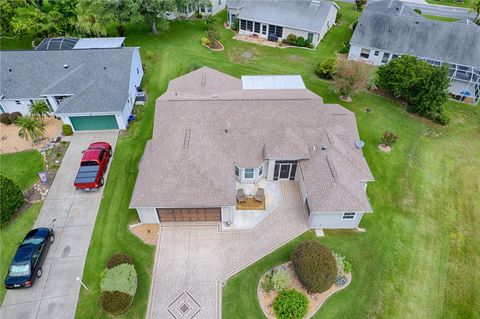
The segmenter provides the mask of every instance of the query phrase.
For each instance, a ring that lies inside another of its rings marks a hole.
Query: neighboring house
[[[248,35],[255,34],[262,38],[266,38],[271,40],[280,39],[286,39],[289,34],[293,34],[299,37],[310,40],[315,48],[330,28],[334,25],[339,8],[333,1],[315,0],[270,0],[262,1],[232,0],[227,2],[228,16],[228,21],[231,25],[238,19],[239,33]]]
[[[186,17],[190,17],[194,15],[197,11],[203,15],[207,14],[208,15],[214,15],[221,11],[221,10],[225,9],[227,0],[205,0],[200,2],[202,3],[198,6],[191,2],[184,6],[179,6],[177,9],[179,16]]]
[[[349,59],[363,61],[376,65],[382,65],[403,54],[415,56],[435,66],[448,65],[451,79],[450,91],[454,97],[473,104],[478,104],[480,97],[480,27],[468,20],[453,22],[445,22],[427,19],[418,14],[398,0],[385,0],[368,5],[360,17],[350,42]]]
[[[356,228],[364,214],[372,211],[366,192],[367,182],[374,180],[362,152],[354,113],[337,104],[325,104],[321,97],[306,89],[300,76],[246,76],[241,80],[205,67],[170,81],[167,91],[157,100],[153,136],[151,140],[147,142],[130,204],[130,208],[136,208],[142,223],[155,223],[171,221],[213,221],[232,223],[232,214],[236,213],[236,192],[238,188],[250,187],[263,182],[278,183],[282,180],[298,181],[304,206],[309,215],[309,227],[314,228]]]
[[[143,71],[138,47],[123,47],[123,38],[99,38],[97,39],[79,39],[72,47],[72,41],[66,41],[71,43],[60,50],[59,41],[46,40],[37,50],[19,51],[0,51],[1,67],[0,112],[20,112],[24,115],[28,114],[28,107],[35,101],[45,101],[49,106],[52,113],[62,119],[64,123],[72,125],[74,130],[124,129],[128,126],[128,119],[134,105],[137,91],[143,76]]]

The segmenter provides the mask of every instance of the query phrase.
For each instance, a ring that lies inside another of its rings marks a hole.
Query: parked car
[[[87,191],[100,188],[104,183],[104,173],[106,172],[109,160],[112,155],[112,146],[106,142],[97,142],[90,144],[87,150],[85,150],[73,185],[78,189],[82,189]]]
[[[25,287],[27,288],[32,286],[36,278],[40,278],[42,275],[42,266],[51,245],[55,239],[53,229],[45,228],[39,228],[30,230],[18,247],[10,266],[4,284],[6,289],[12,289]]]
[[[166,11],[163,15],[163,17],[167,20],[168,20],[172,21],[176,19],[177,17],[175,13],[170,11]]]

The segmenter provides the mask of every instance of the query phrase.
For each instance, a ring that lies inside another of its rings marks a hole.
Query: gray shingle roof
[[[256,21],[303,30],[314,32],[320,32],[326,21],[328,15],[332,10],[336,10],[336,6],[334,2],[322,0],[315,1],[305,0],[279,0],[257,1],[244,0],[243,2],[239,1],[228,2],[227,5],[236,8],[241,7],[238,16],[241,19]]]
[[[63,100],[56,112],[57,114],[72,113],[113,112],[123,111],[128,98],[130,74],[133,52],[138,48],[128,47],[112,49],[72,50],[44,51],[0,51],[0,75],[1,83],[0,94],[4,94],[6,99],[29,98],[36,98],[42,95],[57,94],[72,94],[74,95]],[[68,64],[68,68],[63,67]]]
[[[411,9],[404,8],[400,13],[391,10],[388,6],[380,7],[380,4],[388,4],[393,1],[387,0],[380,3],[369,5],[360,18],[351,40],[350,44],[362,47],[379,49],[401,54],[408,54],[420,57],[447,62],[461,64],[468,66],[480,67],[480,27],[474,24],[445,22],[426,19],[419,15],[411,15]]]
[[[321,212],[372,211],[364,190],[363,181],[373,180],[362,152],[355,147],[355,142],[359,139],[354,113],[336,104],[324,104],[322,98],[306,89],[296,90],[242,90],[240,80],[208,68],[203,68],[171,81],[166,93],[157,100],[153,137],[146,146],[130,205],[132,207],[214,207],[235,205],[235,180],[234,163],[244,168],[257,167],[267,158],[299,159],[308,195],[311,210]],[[192,89],[196,85],[200,87],[204,85],[209,89]],[[321,145],[327,146],[327,150],[321,150]]]

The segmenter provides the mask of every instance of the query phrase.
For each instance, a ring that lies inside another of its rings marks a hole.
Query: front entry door
[[[292,164],[281,164],[280,166],[280,170],[279,179],[289,179],[290,177],[290,172]]]
[[[278,179],[287,180],[294,180],[295,178],[297,166],[297,161],[278,160],[275,163],[273,180],[280,180]]]

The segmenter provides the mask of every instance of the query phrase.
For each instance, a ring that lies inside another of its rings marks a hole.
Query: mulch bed
[[[130,231],[144,242],[147,244],[152,245],[156,245],[158,239],[159,231],[159,224],[133,224],[135,225],[130,225]]]
[[[256,201],[255,198],[246,198],[246,199],[245,203],[241,203],[237,202],[237,206],[236,209],[241,210],[265,210],[265,200],[264,200],[261,202]]]

